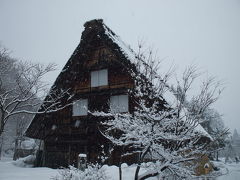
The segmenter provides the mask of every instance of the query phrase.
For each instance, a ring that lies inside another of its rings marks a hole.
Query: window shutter
[[[108,85],[108,73],[107,69],[103,69],[105,70],[100,70],[98,76],[99,74],[99,80],[98,78],[99,82],[99,86]]]
[[[119,112],[117,111],[118,107],[118,96],[111,96],[110,99],[110,108],[112,112]]]
[[[128,96],[126,95],[120,95],[119,98],[119,105],[118,103],[119,107],[119,112],[128,112]]]
[[[83,99],[79,101],[81,102],[80,112],[80,115],[87,115],[88,111],[88,100],[87,99]]]
[[[79,101],[75,101],[74,103],[73,101],[73,116],[77,116],[79,113],[80,102]]]
[[[91,74],[91,87],[97,87],[98,85],[98,80],[99,82],[98,77],[98,71],[92,71]]]
[[[78,100],[73,103],[73,116],[80,116],[87,115],[88,111],[88,100],[86,99],[80,99],[82,100]]]
[[[92,71],[91,74],[91,87],[96,87],[101,86],[108,85],[108,71],[107,69],[103,69],[103,70],[96,71]]]
[[[129,107],[128,102],[128,95],[118,95],[116,96],[111,96],[110,99],[110,108],[112,112],[128,112]]]

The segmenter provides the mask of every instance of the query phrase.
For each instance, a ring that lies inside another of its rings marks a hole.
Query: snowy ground
[[[49,180],[56,176],[58,174],[58,170],[49,168],[40,168],[24,167],[20,167],[15,165],[14,161],[9,158],[3,158],[0,162],[0,180]],[[134,179],[134,175],[135,169],[137,167],[131,166],[127,166],[126,164],[122,166],[123,176],[123,180],[130,180]],[[105,167],[107,176],[111,178],[110,180],[119,180],[119,171],[118,167],[114,166],[108,167],[110,166],[103,166]],[[148,180],[157,180],[156,178],[152,178]]]
[[[11,159],[7,158],[3,158],[0,162],[0,180],[49,180],[56,176],[58,174],[58,170],[47,168],[40,168],[22,167],[16,166]],[[217,162],[216,164],[221,167],[221,171],[225,174],[222,176],[217,177],[217,180],[236,180],[240,179],[240,163],[238,164],[234,163],[228,164],[227,165],[222,162]],[[133,166],[128,167],[124,164],[122,168],[123,172],[123,180],[132,180],[134,176],[135,167]],[[118,168],[114,166],[109,167],[105,166],[107,175],[112,178],[110,179],[113,180],[117,180],[119,179],[118,174]],[[151,180],[155,180],[158,178],[151,178]]]
[[[14,165],[12,160],[8,158],[3,158],[0,162],[0,180],[49,180],[49,179],[57,174],[57,170],[52,169],[48,168],[35,168],[19,167]]]
[[[226,170],[223,170],[224,175],[221,176],[216,179],[218,180],[239,180],[240,178],[240,163],[238,163],[238,164],[234,162],[232,163],[227,164],[227,165],[223,163],[221,163],[221,162],[217,165],[223,168],[224,169]]]

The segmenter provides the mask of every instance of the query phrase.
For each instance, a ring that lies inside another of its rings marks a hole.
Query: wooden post
[[[72,164],[71,163],[71,144],[69,142],[68,151],[68,165]]]

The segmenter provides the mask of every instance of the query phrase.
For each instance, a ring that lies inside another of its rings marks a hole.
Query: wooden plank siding
[[[109,152],[110,142],[98,132],[98,123],[104,119],[95,117],[90,114],[86,116],[72,116],[72,107],[70,107],[52,114],[49,123],[46,127],[56,125],[56,129],[49,128],[45,131],[46,135],[45,142],[45,162],[44,166],[54,167],[65,166],[68,164],[72,164],[76,165],[77,163],[78,154],[83,153],[87,154],[88,160],[90,162],[99,162],[102,155],[102,146],[104,146],[107,155]],[[83,98],[88,100],[88,105],[89,111],[100,111],[109,112],[109,100],[112,95],[128,94],[130,89],[134,87],[132,78],[128,71],[124,70],[124,67],[114,64],[116,60],[112,59],[111,62],[108,62],[108,66],[102,66],[99,68],[95,65],[99,63],[99,58],[103,53],[102,51],[106,52],[106,48],[101,47],[94,52],[92,57],[81,67],[81,73],[75,75],[80,77],[76,77],[72,85],[73,92],[75,96],[73,100],[77,100]],[[108,86],[91,87],[91,70],[108,69]],[[117,164],[119,161],[119,153],[115,150],[113,154],[107,159],[106,163],[113,164]],[[129,111],[133,113],[134,107],[132,99],[129,93]],[[134,156],[123,159],[126,162],[133,162]],[[76,122],[79,121],[79,126],[76,128]],[[54,160],[58,158],[58,162]]]

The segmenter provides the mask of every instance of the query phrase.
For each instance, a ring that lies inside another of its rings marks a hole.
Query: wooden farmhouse
[[[26,132],[26,136],[41,140],[41,148],[37,158],[40,166],[54,167],[65,166],[72,164],[77,164],[78,154],[87,154],[87,162],[96,162],[104,154],[110,154],[106,161],[109,164],[117,164],[119,161],[119,150],[115,149],[111,154],[112,145],[98,130],[99,123],[103,119],[100,117],[92,116],[90,112],[98,111],[109,112],[110,109],[115,112],[133,112],[135,106],[134,99],[129,90],[133,88],[134,84],[131,72],[137,71],[130,59],[134,54],[131,49],[127,46],[104,24],[102,20],[92,20],[84,24],[85,29],[82,34],[81,41],[57,78],[51,89],[60,91],[68,89],[73,96],[70,100],[73,104],[59,111],[43,114],[38,114],[35,116]],[[127,157],[121,161],[125,162],[135,162],[137,155]],[[65,98],[65,103],[70,99]]]
[[[124,113],[126,112],[133,113],[138,101],[133,92],[135,85],[135,79],[134,74],[139,73],[136,67],[136,62],[131,61],[137,57],[135,53],[113,32],[104,24],[102,20],[92,20],[84,24],[85,29],[82,33],[82,36],[79,44],[57,78],[44,102],[51,98],[51,92],[55,91],[60,92],[68,90],[70,95],[62,98],[61,101],[63,107],[66,103],[70,105],[57,111],[52,111],[41,114],[36,114],[25,134],[29,137],[42,140],[37,155],[37,166],[43,166],[55,168],[62,166],[74,165],[77,166],[79,158],[79,154],[87,159],[88,162],[102,162],[102,157],[106,157],[104,163],[112,165],[113,164],[117,165],[121,162],[132,163],[136,162],[140,155],[136,154],[121,157],[122,151],[132,151],[122,147],[115,147],[100,131],[101,122],[106,120],[107,117],[95,116],[90,112],[110,112]],[[162,99],[158,99],[158,104],[160,109],[165,108],[166,102]],[[43,109],[46,103],[41,106],[39,110]],[[140,80],[146,82],[143,76]]]

